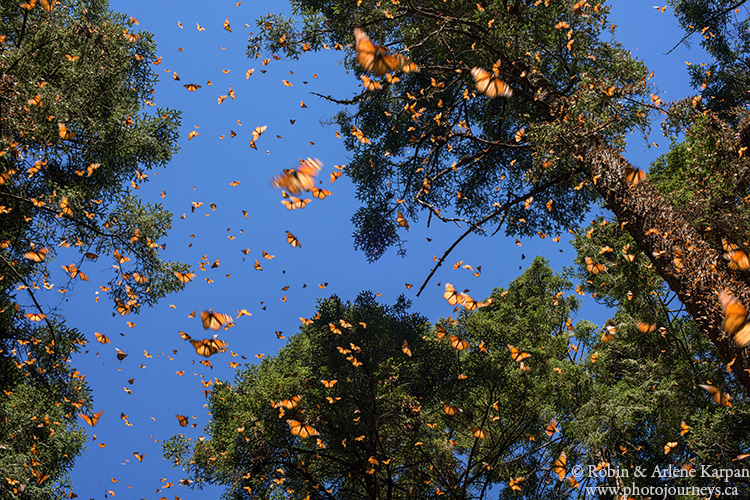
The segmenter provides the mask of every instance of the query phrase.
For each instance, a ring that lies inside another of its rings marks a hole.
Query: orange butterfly
[[[105,411],[106,410],[102,410],[90,416],[85,414],[78,414],[78,416],[82,418],[87,424],[91,426],[95,426],[98,422],[98,421],[101,416]]]
[[[389,54],[387,48],[373,44],[367,34],[359,28],[354,29],[355,44],[354,48],[357,53],[357,59],[359,63],[366,72],[371,72],[377,76],[382,76],[389,71],[395,71],[402,70],[405,72],[418,71],[418,67],[413,63],[400,54]]]
[[[724,315],[722,326],[727,333],[734,336],[734,340],[740,347],[744,347],[750,343],[750,323],[747,319],[748,311],[743,305],[729,294],[727,290],[723,290],[719,297],[722,304]]]
[[[293,247],[301,247],[301,243],[299,241],[293,234],[288,231],[286,231],[287,237],[287,242]]]
[[[46,318],[46,315],[42,313],[26,313],[25,315],[30,321],[39,322],[43,319]]]
[[[509,483],[509,487],[513,490],[521,491],[521,487],[517,485],[521,482],[524,481],[525,477],[520,477],[515,479],[511,478],[510,479]]]
[[[646,179],[646,173],[642,170],[628,165],[625,169],[625,178],[628,183],[634,186]]]
[[[192,84],[185,84],[184,86],[188,91],[193,92],[197,90],[199,88],[201,88],[201,85],[194,84],[190,83]]]
[[[319,436],[320,434],[313,427],[309,425],[305,425],[298,421],[294,420],[288,419],[287,422],[289,424],[292,435],[305,439],[314,436]]]
[[[445,288],[444,297],[450,305],[456,305],[464,303],[464,299],[455,289],[451,283],[446,283]]]
[[[480,427],[472,427],[471,430],[474,436],[478,439],[483,439],[487,436],[487,431],[484,429]]]
[[[461,339],[457,336],[450,336],[451,346],[459,351],[469,348],[470,346],[467,341]]]
[[[44,261],[49,250],[50,249],[44,248],[37,250],[32,250],[23,254],[24,257],[35,262],[39,262]]]
[[[444,407],[444,411],[447,415],[452,416],[456,414],[462,410],[456,406],[452,406],[446,403],[443,403]]]
[[[63,139],[64,140],[70,140],[74,138],[75,134],[66,127],[67,126],[59,122],[58,126],[59,130],[59,137]]]
[[[196,275],[193,273],[183,273],[175,271],[174,274],[181,282],[186,283],[191,282],[192,280]]]
[[[315,181],[315,177],[322,167],[322,163],[318,159],[308,158],[305,160],[300,160],[301,165],[296,169],[285,169],[283,173],[273,178],[271,182],[272,186],[276,188],[286,189],[290,194],[294,195],[302,191],[309,191],[314,185]]]
[[[557,421],[554,419],[546,426],[545,431],[550,437],[552,436],[559,431],[558,427],[557,426]]]
[[[590,273],[595,275],[602,271],[606,271],[607,267],[604,265],[596,263],[588,256],[584,258],[586,263],[586,268]]]
[[[338,380],[321,380],[321,383],[327,388],[331,388],[336,384]]]
[[[204,329],[218,330],[227,324],[232,323],[232,317],[226,314],[216,313],[211,310],[207,311],[203,311],[200,313]]]
[[[217,339],[205,339],[201,340],[189,340],[195,349],[197,354],[205,357],[209,357],[213,354],[226,351],[227,343]]]
[[[637,327],[640,332],[645,334],[654,332],[656,328],[656,325],[647,323],[640,321],[639,320],[636,324]]]
[[[518,349],[511,345],[508,345],[513,361],[518,362],[520,362],[532,356],[530,355],[532,354],[528,353],[519,351]]]
[[[301,199],[293,196],[288,200],[280,200],[283,205],[289,210],[293,210],[300,209],[304,208],[312,199]]]
[[[699,384],[699,386],[708,392],[712,397],[715,403],[721,406],[731,407],[732,405],[731,401],[732,397],[719,389],[716,386],[710,385]]]
[[[733,270],[746,270],[750,269],[750,258],[746,252],[739,250],[737,245],[728,243],[726,240],[723,240],[723,247],[726,253],[722,256],[729,261],[728,267]]]
[[[483,69],[476,67],[474,67],[471,71],[472,76],[474,77],[476,89],[481,93],[491,98],[499,96],[504,97],[511,97],[513,93],[512,89],[508,84],[497,78],[491,73]]]
[[[561,482],[565,478],[566,472],[567,459],[565,452],[562,452],[559,457],[555,461],[553,465],[553,470],[558,476]]]
[[[323,189],[319,189],[315,187],[312,187],[311,190],[314,197],[319,199],[323,199],[332,194],[332,192],[328,190]]]
[[[175,415],[179,422],[180,426],[185,427],[188,425],[188,419],[186,416],[178,414]]]
[[[288,410],[294,409],[298,405],[301,400],[301,396],[297,395],[289,399],[285,399],[280,401],[276,403],[275,407],[282,407]]]

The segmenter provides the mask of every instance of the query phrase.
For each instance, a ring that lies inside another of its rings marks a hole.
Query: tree
[[[526,236],[576,227],[592,201],[599,200],[611,210],[710,339],[725,362],[735,360],[734,376],[750,391],[750,360],[746,351],[722,331],[723,312],[718,293],[725,288],[744,303],[750,303],[748,279],[722,258],[722,241],[737,245],[749,238],[745,220],[733,216],[745,212],[748,174],[747,122],[743,108],[729,108],[717,116],[697,98],[676,103],[668,109],[650,89],[647,68],[611,39],[606,4],[544,0],[498,1],[479,3],[432,1],[394,3],[386,7],[379,2],[352,0],[333,4],[316,0],[292,0],[293,11],[303,17],[303,24],[271,15],[258,21],[265,29],[250,41],[249,54],[257,54],[261,47],[297,56],[306,50],[351,43],[353,27],[364,29],[374,41],[402,48],[421,70],[401,73],[349,100],[327,97],[352,107],[338,115],[342,130],[351,131],[345,142],[354,155],[347,169],[365,206],[352,217],[356,225],[355,245],[373,260],[397,242],[408,221],[427,211],[428,220],[463,223],[466,231],[455,244],[469,234],[496,232],[504,226],[506,234]],[[685,181],[696,202],[711,209],[699,224],[621,155],[626,132],[647,127],[651,108],[668,113],[677,132],[701,131],[706,149],[692,150],[694,167]],[[473,68],[482,68],[512,88],[513,96],[489,98],[479,93],[471,76]],[[348,54],[347,65],[359,75],[363,71]],[[716,11],[730,3],[718,0],[706,3]],[[731,60],[737,62],[743,46],[737,43]]]
[[[740,393],[731,407],[717,406],[699,385],[707,380],[726,391],[738,387],[715,354],[710,342],[682,311],[670,311],[661,292],[666,289],[629,236],[612,224],[579,235],[576,241],[582,256],[598,255],[600,243],[621,240],[630,243],[635,265],[624,266],[616,254],[596,276],[582,270],[592,282],[583,285],[618,310],[602,329],[586,321],[572,322],[577,305],[571,282],[553,273],[541,257],[505,290],[495,289],[487,306],[439,322],[434,328],[417,315],[407,314],[404,301],[390,308],[378,305],[370,293],[362,293],[352,305],[333,297],[320,303],[317,312],[278,354],[237,374],[235,381],[216,384],[208,399],[211,416],[206,438],[197,442],[175,435],[165,446],[166,456],[189,473],[194,487],[206,482],[226,485],[226,498],[438,498],[442,493],[451,498],[586,498],[586,486],[643,487],[674,487],[674,474],[654,475],[654,470],[698,470],[700,465],[739,470],[738,457],[749,447],[750,409]],[[749,489],[740,479],[729,482],[698,473],[679,482],[681,487],[735,486],[741,494]],[[662,319],[667,326],[643,334],[636,319]],[[562,469],[553,466],[564,451],[568,462]],[[639,284],[639,293],[628,300],[627,288]],[[644,477],[635,476],[633,470],[647,471]],[[573,473],[577,464],[585,473]]]
[[[166,456],[190,472],[194,480],[225,484],[230,498],[265,498],[277,494],[290,498],[435,498],[443,493],[453,498],[484,498],[491,486],[524,469],[548,471],[551,444],[544,431],[554,405],[570,404],[576,393],[559,390],[563,386],[575,387],[582,373],[574,371],[567,353],[569,333],[564,319],[576,300],[560,299],[556,309],[535,307],[545,301],[550,304],[563,283],[540,261],[503,301],[494,315],[471,328],[468,314],[444,321],[434,330],[421,316],[406,313],[408,305],[403,299],[390,308],[379,305],[371,293],[362,293],[352,305],[335,297],[321,302],[315,315],[276,357],[268,358],[238,374],[234,384],[226,382],[215,386],[208,401],[212,417],[206,440],[194,443],[178,435],[165,445]],[[508,341],[534,353],[528,362],[539,375],[530,378],[509,355]],[[514,299],[526,302],[523,314],[513,305]],[[556,389],[535,387],[551,378]],[[535,340],[547,348],[533,348]]]
[[[70,365],[69,357],[87,342],[82,333],[66,324],[61,310],[46,307],[52,297],[69,292],[77,280],[87,280],[85,262],[104,256],[115,264],[110,282],[105,287],[121,315],[134,311],[183,286],[173,272],[187,269],[184,264],[161,261],[158,241],[167,233],[171,215],[160,205],[144,203],[133,193],[150,169],[165,165],[176,150],[178,111],[158,108],[150,113],[157,60],[151,34],[136,31],[137,21],[109,11],[106,0],[73,0],[62,5],[53,0],[4,3],[0,7],[0,258],[0,376],[3,391],[0,395],[0,495],[4,498],[47,498],[64,496],[65,476],[86,440],[76,415],[92,413],[91,399],[83,376]],[[56,257],[62,259],[63,275],[53,263]]]

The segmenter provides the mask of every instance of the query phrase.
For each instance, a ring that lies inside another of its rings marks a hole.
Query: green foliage
[[[326,44],[340,49],[353,41],[352,28],[361,27],[375,42],[406,53],[420,68],[420,72],[399,73],[396,80],[381,80],[382,89],[362,93],[347,103],[353,105],[337,117],[341,130],[353,132],[344,139],[354,157],[346,169],[365,208],[355,214],[355,245],[371,260],[379,258],[388,246],[399,243],[398,233],[381,240],[380,224],[396,218],[397,210],[413,221],[424,211],[439,219],[503,226],[507,234],[524,235],[556,231],[579,224],[595,194],[585,184],[578,160],[580,144],[593,135],[621,146],[626,132],[645,125],[645,113],[637,101],[646,94],[646,68],[608,37],[607,6],[585,6],[586,12],[574,12],[571,2],[484,2],[479,9],[475,3],[437,0],[384,5],[374,0],[331,2],[296,0],[291,3],[301,21],[269,15],[258,21],[263,31],[252,39],[250,52],[257,55],[261,47],[278,51],[281,36],[286,40],[285,52],[293,57]],[[476,93],[471,71],[474,66],[490,70],[499,60],[498,76],[514,88],[514,97],[489,99]],[[343,62],[359,76],[364,73],[349,52]],[[532,196],[542,200],[526,210],[521,202]],[[354,138],[358,130],[370,141]]]
[[[675,14],[686,33],[686,39],[690,35],[700,37],[700,45],[713,60],[704,63],[690,65],[689,72],[693,87],[700,88],[709,108],[716,111],[724,111],[747,104],[746,91],[750,77],[746,61],[750,48],[750,20],[741,8],[742,2],[731,0],[672,0],[668,2],[674,9]]]
[[[574,433],[587,450],[589,463],[609,462],[617,465],[617,470],[640,468],[649,472],[646,477],[638,479],[637,486],[668,484],[650,473],[656,468],[692,466],[697,469],[702,465],[735,470],[747,468],[736,459],[750,446],[748,403],[742,388],[730,374],[727,365],[719,359],[711,341],[686,314],[678,302],[653,270],[648,258],[620,226],[598,219],[587,232],[581,232],[573,242],[579,253],[580,273],[585,280],[581,288],[610,307],[617,307],[614,316],[602,330],[600,341],[588,336],[583,343],[588,354],[596,357],[585,364],[593,382],[589,398],[580,408],[572,425]],[[717,406],[699,385],[709,383],[729,393],[735,398],[731,408]],[[694,479],[680,478],[680,485],[716,486],[717,482],[697,474]],[[585,264],[586,257],[605,267],[594,275]],[[668,443],[678,443],[667,455],[663,447]],[[614,337],[606,342],[607,326]],[[683,423],[689,427],[689,432],[681,433]],[[740,482],[733,482],[745,491],[747,487]]]
[[[194,443],[177,435],[165,445],[166,456],[188,471],[194,480],[226,484],[228,498],[261,498],[276,495],[285,498],[436,498],[440,492],[454,498],[476,498],[511,477],[527,476],[528,490],[555,499],[560,489],[546,486],[549,465],[565,444],[549,438],[543,429],[562,407],[570,406],[580,392],[566,388],[583,386],[583,375],[568,356],[569,332],[565,320],[577,301],[557,296],[569,283],[553,275],[541,259],[506,291],[493,292],[494,303],[472,314],[462,314],[455,320],[445,320],[434,330],[419,315],[407,314],[405,301],[388,308],[376,303],[372,294],[363,292],[352,305],[334,298],[321,302],[316,315],[277,355],[239,373],[235,382],[216,385],[209,402],[212,418],[205,441]],[[302,439],[291,434],[289,420],[312,426],[321,436]],[[532,354],[526,371],[510,357],[508,343]],[[284,401],[299,397],[299,405],[284,409]],[[462,339],[472,347],[456,349]],[[320,381],[338,381],[329,389]]]
[[[155,45],[150,34],[136,31],[133,21],[108,10],[108,2],[100,0],[76,0],[53,4],[50,13],[42,9],[42,2],[3,2],[0,6],[0,226],[0,376],[2,392],[0,396],[0,497],[5,498],[63,498],[67,474],[86,439],[76,415],[93,410],[86,383],[70,364],[70,356],[87,342],[79,331],[66,325],[62,313],[44,308],[50,294],[69,293],[77,280],[87,280],[85,262],[103,257],[115,263],[109,286],[110,296],[124,315],[183,286],[172,273],[187,266],[161,260],[158,242],[171,226],[171,214],[160,205],[144,204],[133,193],[148,171],[166,164],[175,152],[180,112],[167,109],[147,110],[153,103]],[[66,266],[68,284],[60,274],[60,265]]]

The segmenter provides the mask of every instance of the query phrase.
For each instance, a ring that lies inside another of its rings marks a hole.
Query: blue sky
[[[163,258],[189,263],[197,275],[184,292],[164,298],[160,304],[136,316],[114,317],[105,296],[96,303],[98,285],[110,280],[113,270],[100,263],[87,263],[90,283],[81,283],[60,307],[68,322],[89,337],[88,352],[74,357],[74,365],[86,375],[94,394],[96,410],[106,410],[96,427],[89,430],[88,450],[78,459],[71,479],[80,498],[121,498],[219,498],[221,488],[192,491],[177,484],[184,475],[162,458],[161,442],[179,431],[198,439],[209,419],[201,380],[232,379],[235,371],[228,362],[256,362],[256,355],[274,355],[284,344],[274,331],[290,337],[300,326],[299,318],[313,315],[316,299],[334,294],[351,300],[364,288],[382,294],[382,302],[392,304],[400,293],[414,300],[413,309],[434,321],[453,312],[436,283],[450,282],[479,299],[487,296],[494,286],[506,286],[537,254],[549,258],[556,270],[571,264],[575,254],[564,236],[560,243],[525,238],[519,248],[512,239],[469,237],[457,248],[418,299],[415,294],[434,262],[463,230],[433,223],[428,231],[425,219],[410,226],[406,259],[391,251],[373,265],[353,249],[351,215],[358,206],[352,185],[344,175],[330,186],[327,174],[349,161],[332,121],[338,107],[310,94],[314,92],[346,98],[360,92],[358,81],[340,62],[352,54],[341,50],[307,55],[298,61],[273,60],[267,65],[245,56],[248,31],[257,31],[254,20],[263,13],[287,11],[284,2],[234,2],[117,0],[111,7],[139,19],[141,29],[154,33],[162,63],[156,67],[161,79],[155,94],[157,106],[182,109],[181,150],[166,168],[151,173],[138,192],[145,200],[163,203],[175,215]],[[664,55],[682,36],[670,11],[659,14],[650,1],[615,2],[612,19],[618,26],[615,37],[656,72],[653,79],[664,101],[690,96],[685,61],[699,59],[699,52],[682,49]],[[270,186],[271,177],[308,156],[320,158],[324,165],[321,177],[334,194],[323,201],[315,199],[303,210],[289,211],[280,203],[280,192]],[[253,314],[236,320],[236,326],[220,335],[232,352],[211,357],[211,367],[203,366],[191,346],[180,339],[179,330],[201,339],[207,336],[198,319],[187,317],[208,308],[235,316],[244,308]],[[640,136],[630,139],[625,156],[642,169],[669,145],[655,125],[652,139],[661,146],[648,148]],[[608,313],[589,300],[580,317],[602,323]],[[451,265],[460,260],[483,269],[480,277]],[[254,150],[248,146],[256,126],[268,126]],[[284,231],[291,231],[302,242],[302,248],[290,248]],[[180,428],[174,414],[187,415],[196,428]],[[108,336],[112,342],[103,346],[95,341],[94,331]],[[231,86],[237,98],[217,103]],[[204,255],[210,263],[204,273],[197,268]],[[201,84],[197,92],[187,92],[183,84]],[[129,354],[118,362],[115,347]],[[273,260],[263,259],[262,250],[276,256]],[[204,203],[191,214],[191,202]],[[232,33],[222,28],[228,18]],[[264,269],[253,269],[256,258]],[[133,453],[146,455],[140,463]],[[187,140],[193,129],[200,135]],[[209,269],[218,258],[220,266]]]

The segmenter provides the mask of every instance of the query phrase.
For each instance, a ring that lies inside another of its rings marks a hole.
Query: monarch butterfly
[[[487,436],[487,431],[484,429],[480,427],[472,427],[471,430],[474,436],[478,439],[483,439]]]
[[[412,352],[407,341],[405,339],[402,346],[402,351],[409,357],[413,356],[412,355]]]
[[[359,28],[354,29],[355,44],[354,48],[357,53],[357,59],[359,63],[365,71],[371,72],[377,76],[383,76],[389,71],[405,70],[405,72],[418,71],[418,67],[399,54],[388,54],[389,50],[387,48],[373,44],[367,34]]]
[[[683,421],[681,423],[681,428],[680,435],[682,436],[684,435],[690,431],[690,427]]]
[[[98,421],[101,416],[105,411],[106,410],[102,410],[90,416],[85,414],[78,414],[78,416],[82,418],[87,424],[91,426],[95,426],[98,422]]]
[[[287,242],[293,247],[300,247],[301,249],[301,244],[297,238],[291,233],[288,231],[286,231],[287,238]]]
[[[470,311],[473,311],[480,307],[484,307],[484,304],[478,302],[467,294],[465,293],[460,293],[463,300],[463,306]]]
[[[488,97],[493,98],[498,96],[505,97],[511,97],[513,93],[512,89],[508,84],[497,78],[489,72],[483,69],[475,67],[470,71],[475,81],[475,85],[477,90]]]
[[[746,252],[739,250],[737,245],[733,244],[729,244],[726,240],[722,240],[723,246],[726,253],[722,256],[729,261],[728,267],[733,270],[746,270],[750,269],[750,258]]]
[[[606,265],[595,263],[589,256],[585,257],[586,268],[591,274],[595,275],[602,271],[606,271],[607,269]]]
[[[559,432],[559,430],[557,426],[557,421],[554,419],[546,426],[545,431],[550,437],[554,435],[555,433]]]
[[[444,297],[450,305],[456,305],[464,303],[464,299],[455,289],[451,283],[446,283],[445,288]]]
[[[461,339],[457,336],[450,336],[451,346],[459,351],[469,348],[470,346],[467,341]]]
[[[439,341],[442,341],[442,338],[447,334],[447,330],[442,326],[440,325],[436,325],[436,335]]]
[[[609,342],[614,340],[614,335],[616,332],[616,326],[613,324],[607,324],[601,338],[601,342]]]
[[[567,458],[565,452],[562,452],[559,457],[555,461],[553,465],[553,470],[555,474],[557,474],[561,482],[565,478],[566,472]]]
[[[654,332],[656,328],[656,325],[647,323],[640,321],[639,320],[636,324],[637,327],[640,332],[645,334]]]
[[[66,127],[67,126],[59,122],[58,126],[59,130],[59,137],[63,139],[64,140],[70,140],[74,138],[75,134]]]
[[[731,396],[725,393],[718,388],[712,385],[707,385],[701,384],[698,386],[707,391],[711,396],[715,403],[721,406],[732,407]]]
[[[298,405],[301,400],[301,396],[297,395],[289,399],[285,399],[280,401],[276,403],[275,407],[282,407],[288,410],[294,409]]]
[[[48,248],[43,248],[38,250],[32,250],[23,254],[24,257],[37,263],[45,260],[47,254],[49,250]]]
[[[321,382],[326,388],[333,388],[338,381],[339,380],[326,380],[322,379]]]
[[[110,339],[104,335],[98,332],[95,332],[96,340],[101,343],[104,344],[110,343]]]
[[[625,178],[628,183],[634,186],[646,179],[646,173],[641,169],[630,166],[626,166],[625,169]]]
[[[283,205],[289,210],[303,209],[312,199],[300,199],[296,197],[292,196],[289,200],[280,200]]]
[[[180,426],[185,427],[188,425],[188,419],[186,416],[178,414],[176,414],[175,417],[177,418],[180,425]]]
[[[724,289],[719,297],[722,304],[724,315],[722,326],[727,333],[734,336],[734,340],[740,347],[744,347],[750,343],[750,322],[747,321],[747,310],[740,302],[735,299]]]
[[[444,411],[447,415],[452,416],[456,414],[461,411],[461,409],[455,406],[450,405],[446,403],[443,403],[444,407]]]
[[[371,91],[374,90],[382,88],[382,87],[380,83],[374,80],[372,80],[366,76],[361,74],[361,78],[366,89]]]
[[[292,435],[299,437],[303,439],[306,439],[312,436],[318,436],[320,435],[312,426],[303,424],[299,421],[288,419],[287,422],[290,427],[290,431]]]
[[[510,477],[509,483],[509,487],[513,490],[521,491],[521,487],[517,485],[521,482],[524,481],[525,477],[520,477],[515,479],[511,478]]]
[[[187,90],[188,91],[193,92],[197,90],[199,88],[201,88],[201,85],[194,84],[190,83],[192,84],[185,84],[184,86]]]
[[[669,442],[664,445],[664,453],[665,455],[671,452],[678,444],[677,442]]]
[[[116,348],[117,353],[116,356],[119,361],[122,361],[129,355],[123,351],[119,350],[121,349]]]
[[[184,273],[175,271],[174,274],[181,282],[186,283],[191,282],[195,275],[194,273],[188,273],[190,272]]]
[[[318,159],[310,158],[306,160],[300,160],[301,165],[296,169],[285,169],[283,173],[273,178],[271,182],[272,186],[276,188],[285,189],[294,195],[302,191],[310,191],[315,182],[315,177],[322,167],[322,163]]]
[[[519,351],[518,349],[511,345],[508,345],[513,361],[518,362],[520,362],[532,356],[530,355],[532,354],[528,353]]]
[[[197,354],[205,357],[209,357],[214,354],[220,352],[226,352],[227,343],[217,339],[204,339],[202,340],[189,340],[195,349]]]
[[[310,188],[314,197],[320,199],[324,199],[332,194],[332,192],[328,190],[323,189],[319,189],[315,187]]]
[[[46,318],[46,315],[42,313],[26,313],[25,316],[26,317],[31,321],[35,322],[39,322],[43,319]]]
[[[224,325],[232,322],[232,316],[220,313],[215,313],[212,309],[208,311],[202,311],[200,313],[204,329],[210,329],[215,331],[220,329]]]

